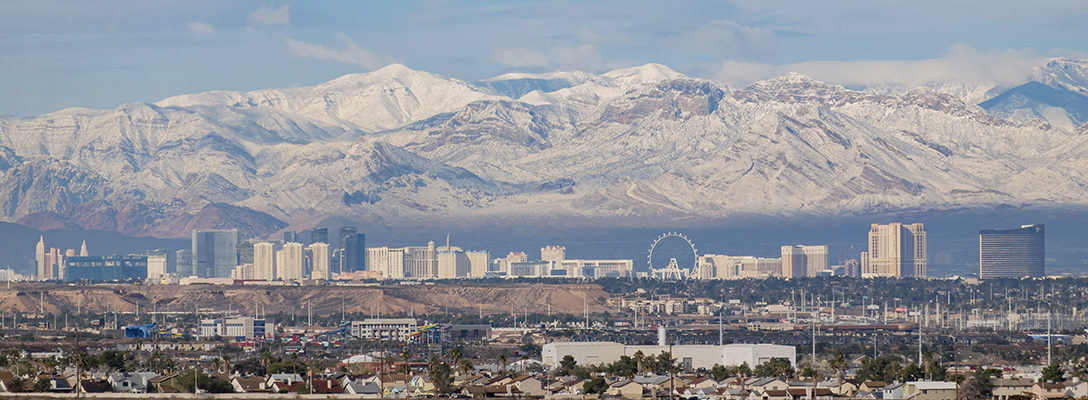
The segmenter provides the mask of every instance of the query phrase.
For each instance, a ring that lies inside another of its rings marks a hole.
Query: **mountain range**
[[[547,223],[577,226],[644,226],[685,223],[696,224],[742,216],[855,215],[888,211],[1035,206],[1069,208],[1088,207],[1088,60],[1053,59],[1015,88],[969,87],[948,81],[917,88],[851,90],[794,73],[736,88],[686,76],[656,63],[598,74],[576,71],[540,74],[510,73],[473,83],[394,65],[367,73],[347,75],[315,86],[242,92],[216,91],[172,97],[153,103],[130,103],[111,110],[67,109],[34,117],[0,119],[0,219],[42,229],[108,230],[137,236],[186,237],[195,228],[238,228],[250,237],[265,237],[285,228],[303,229],[333,218],[370,228],[443,224],[473,226]]]

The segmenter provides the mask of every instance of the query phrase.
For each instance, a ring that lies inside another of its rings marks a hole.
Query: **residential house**
[[[259,376],[253,376],[245,377],[235,376],[230,382],[236,393],[263,393],[270,392],[271,390],[267,383],[266,378]]]
[[[626,399],[639,399],[643,398],[644,390],[643,386],[633,380],[623,379],[612,383],[606,393],[609,395],[622,397]]]
[[[918,381],[914,382],[906,382],[902,398],[916,400],[956,400],[957,386],[956,382],[938,381]]]
[[[887,385],[887,383],[880,381],[865,381],[859,385],[858,390],[862,391],[878,393],[876,392],[882,392],[882,391]]]
[[[107,393],[112,392],[112,384],[106,380],[82,379],[79,383],[78,391],[82,393]]]
[[[368,397],[377,397],[381,395],[381,388],[374,382],[361,383],[357,382],[349,382],[346,386],[345,384],[343,393],[354,395],[362,395]]]
[[[146,393],[148,390],[148,381],[159,375],[152,372],[137,372],[135,373],[112,373],[107,376],[106,380],[110,382],[113,387],[113,392],[123,392]]]
[[[1065,398],[1065,383],[1057,383],[1041,382],[1039,383],[1035,383],[1032,388],[1032,392],[1038,400]]]
[[[1019,397],[1024,396],[1030,397],[1033,393],[1032,388],[1035,382],[1029,379],[994,379],[992,382],[992,400],[1009,400],[1015,396]]]

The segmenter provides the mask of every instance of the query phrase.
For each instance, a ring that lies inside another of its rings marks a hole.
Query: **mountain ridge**
[[[893,91],[875,89],[853,90],[793,73],[735,89],[692,78],[656,63],[599,74],[576,71],[546,74],[506,74],[478,82],[467,82],[395,65],[364,74],[351,74],[310,87],[239,92],[217,91],[175,96],[152,103],[130,103],[112,110],[67,109],[31,118],[0,118],[0,219],[46,228],[67,226],[166,237],[185,237],[192,228],[235,226],[251,237],[265,237],[285,228],[302,229],[330,216],[393,226],[436,220],[469,224],[481,221],[499,224],[536,217],[574,224],[605,220],[617,225],[722,218],[738,215],[844,215],[900,209],[949,209],[1007,204],[1083,207],[1088,179],[1088,126],[1058,126],[1036,114],[994,113],[947,92],[929,88]],[[1088,85],[1078,80],[1081,62],[1065,60],[1035,73],[1064,83],[1062,90]]]

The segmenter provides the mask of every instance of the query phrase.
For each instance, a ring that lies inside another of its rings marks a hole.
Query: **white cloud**
[[[191,32],[199,34],[209,34],[214,33],[214,27],[206,23],[194,21],[187,23],[187,27]]]
[[[563,70],[599,71],[628,66],[630,62],[615,60],[607,60],[602,56],[594,45],[588,44],[562,45],[552,47],[546,51],[523,48],[505,48],[497,49],[492,52],[492,60],[511,68],[523,68]]]
[[[290,14],[289,11],[289,6],[286,5],[278,8],[273,8],[266,6],[262,6],[252,13],[247,19],[247,23],[252,26],[289,25]]]
[[[667,37],[664,41],[667,46],[704,54],[727,58],[733,60],[768,60],[774,57],[778,51],[778,43],[773,32],[766,29],[741,25],[733,21],[727,20],[715,20],[707,24],[674,36]]]
[[[398,62],[395,58],[358,47],[345,33],[340,33],[336,36],[345,44],[343,48],[337,49],[288,38],[285,38],[285,42],[289,48],[296,56],[321,60],[331,60],[348,64],[359,65],[372,70]]]
[[[750,62],[724,61],[713,77],[717,81],[735,86],[742,86],[755,81],[780,76],[789,72],[797,72],[825,82],[855,87],[876,87],[887,86],[911,88],[933,83],[955,81],[977,86],[1010,86],[1022,83],[1029,77],[1034,68],[1044,63],[1046,59],[1029,50],[1000,50],[981,53],[970,45],[958,44],[950,46],[943,57],[918,60],[811,61],[779,66]]]

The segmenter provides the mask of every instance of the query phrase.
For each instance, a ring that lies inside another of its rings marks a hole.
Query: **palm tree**
[[[838,395],[842,395],[842,384],[845,366],[846,366],[846,359],[841,351],[836,351],[835,356],[829,362],[829,366],[836,371],[837,377],[838,391]]]
[[[507,356],[504,352],[499,355],[498,359],[500,363],[501,367],[500,371],[505,374],[506,370]]]
[[[643,363],[645,360],[645,356],[641,350],[639,350],[634,354],[632,358],[636,363],[637,373],[643,373]]]
[[[403,360],[402,366],[403,370],[403,373],[408,374],[411,372],[409,363],[411,358],[411,354],[407,348],[402,351],[401,356]]]
[[[447,356],[449,359],[450,365],[457,366],[462,356],[462,351],[460,347],[453,347],[448,351]]]
[[[472,363],[469,359],[461,359],[458,367],[461,371],[463,373],[467,375],[475,369]]]

